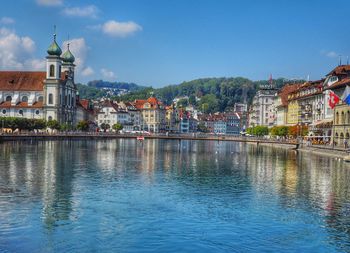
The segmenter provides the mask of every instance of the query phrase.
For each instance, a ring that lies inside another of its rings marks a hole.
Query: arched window
[[[71,99],[72,103],[71,106],[74,106],[74,97],[72,95],[72,101]]]
[[[1,113],[6,114],[6,110],[5,109],[1,111],[3,112]]]
[[[48,119],[48,121],[51,121],[52,120],[52,116],[49,116]]]
[[[70,105],[71,102],[71,95],[69,93],[68,98],[68,102],[70,106],[71,104]]]
[[[339,112],[336,112],[336,119],[335,119],[337,126],[339,123]]]
[[[49,104],[53,104],[53,95],[51,92],[49,95]]]
[[[27,96],[23,96],[22,98],[22,102],[28,102],[28,97]]]
[[[55,69],[54,65],[50,65],[49,70],[49,75],[50,77],[54,77],[54,73]]]
[[[18,112],[19,114],[23,116],[23,110],[21,108]]]
[[[341,113],[341,124],[345,124],[345,115],[343,111]]]
[[[43,102],[43,96],[39,96],[38,99],[39,102]]]
[[[6,99],[6,101],[11,101],[12,99],[12,97],[11,96],[7,96]]]

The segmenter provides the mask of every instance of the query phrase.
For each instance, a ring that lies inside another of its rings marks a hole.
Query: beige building
[[[274,125],[275,123],[276,118],[274,102],[276,94],[276,90],[274,89],[260,89],[254,97],[253,100],[249,113],[249,125],[250,127],[259,126],[266,126],[270,127]]]
[[[346,86],[350,86],[350,65],[340,65],[333,70],[328,74],[325,82],[326,90],[332,90],[340,99],[339,103],[335,106],[334,111],[333,119],[332,136],[332,140],[334,145],[340,147],[344,147],[346,142],[349,148],[350,134],[350,106],[343,102],[342,103],[341,97],[343,94]]]
[[[137,100],[133,103],[136,108],[140,110],[141,114],[142,121],[141,130],[148,131],[156,133],[160,132],[165,131],[166,127],[166,111],[164,105],[159,100],[154,97],[151,97],[146,100]]]

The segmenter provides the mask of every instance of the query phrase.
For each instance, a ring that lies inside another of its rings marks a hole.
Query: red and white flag
[[[339,102],[340,99],[332,90],[329,94],[329,105],[331,109],[334,109],[335,105]]]

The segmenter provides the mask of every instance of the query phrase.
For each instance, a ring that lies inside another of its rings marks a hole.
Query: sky
[[[64,50],[70,40],[70,48],[76,59],[76,82],[86,83],[91,80],[101,79],[111,81],[133,82],[142,85],[159,87],[205,77],[233,77],[240,76],[255,80],[268,79],[271,73],[274,78],[282,77],[290,79],[299,78],[314,80],[321,78],[338,64],[340,54],[344,65],[350,52],[350,35],[348,31],[350,0],[327,0],[252,0],[248,1],[228,0],[129,0],[125,1],[37,0],[17,0],[15,1],[3,1],[0,13],[0,70],[21,70],[44,71],[46,51],[53,39],[54,25],[56,25],[57,41]]]

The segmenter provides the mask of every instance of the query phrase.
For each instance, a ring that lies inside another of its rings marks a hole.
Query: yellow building
[[[294,125],[298,124],[299,114],[299,105],[297,100],[293,99],[291,94],[288,100],[287,120],[287,125]]]
[[[166,121],[166,113],[165,108],[162,103],[157,99],[155,97],[151,97],[146,100],[135,100],[134,105],[136,108],[140,110],[142,119],[142,127],[141,125],[142,130],[158,133],[159,132],[165,131]]]

